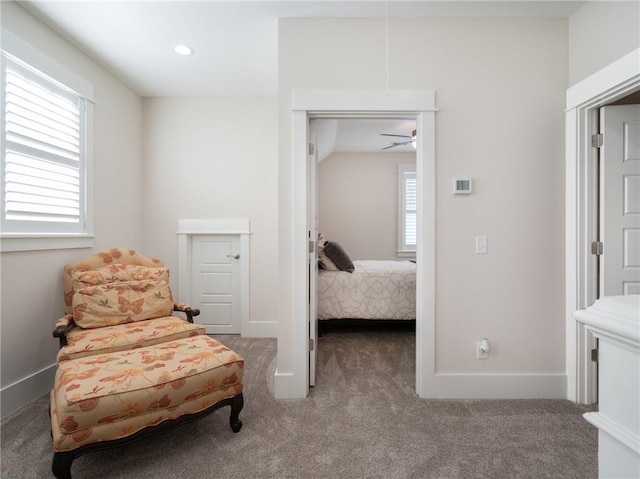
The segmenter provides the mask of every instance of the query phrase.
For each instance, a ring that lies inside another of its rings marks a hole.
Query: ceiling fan
[[[387,134],[379,134],[382,136],[396,137],[403,138],[407,138],[407,141],[403,141],[393,142],[388,146],[380,149],[385,150],[404,145],[411,144],[415,150],[416,144],[416,130],[412,130],[411,136],[407,135]]]

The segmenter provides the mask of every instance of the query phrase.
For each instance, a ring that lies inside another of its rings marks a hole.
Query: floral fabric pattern
[[[201,325],[190,323],[179,316],[170,316],[98,329],[92,329],[72,328],[67,334],[67,345],[60,349],[57,356],[57,362],[100,354],[104,354],[133,349],[205,334],[205,328]]]
[[[169,284],[165,281],[147,280],[145,281],[128,281],[116,283],[101,284],[81,289],[74,294],[72,302],[74,322],[82,328],[99,328],[161,317],[170,316],[173,310],[173,300]]]
[[[51,393],[51,418],[55,452],[71,450],[85,444],[128,436],[144,428],[186,414],[198,412],[224,399],[234,397],[242,392],[244,360],[221,343],[207,336],[201,335],[144,348],[110,354],[98,355],[61,362],[56,373],[55,386]]]
[[[114,264],[109,266],[98,268],[94,270],[84,271],[77,271],[72,274],[73,286],[74,292],[86,287],[110,283],[127,281],[154,280],[169,282],[169,269],[162,267],[151,267],[129,264]]]
[[[74,263],[67,264],[64,269],[63,280],[64,278],[64,289],[65,313],[69,314],[72,313],[72,300],[74,292],[72,275],[76,272],[94,270],[115,264],[138,265],[153,268],[163,267],[163,263],[160,259],[147,257],[134,250],[121,248],[114,248],[99,252],[82,261]]]
[[[54,326],[54,328],[63,327],[67,328],[73,319],[73,315],[67,314],[57,320]]]

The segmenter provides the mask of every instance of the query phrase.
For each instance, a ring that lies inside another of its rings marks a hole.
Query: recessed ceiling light
[[[184,56],[189,56],[194,54],[194,50],[191,48],[185,45],[181,44],[174,46],[174,52],[178,54]]]

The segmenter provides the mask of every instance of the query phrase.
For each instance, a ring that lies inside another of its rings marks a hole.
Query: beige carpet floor
[[[318,361],[318,383],[305,400],[275,400],[273,394],[276,348],[275,339],[245,339],[234,336],[215,336],[245,357],[245,407],[240,416],[245,425],[239,433],[233,434],[228,425],[228,408],[224,408],[201,420],[182,426],[167,434],[136,443],[128,447],[84,455],[73,462],[72,473],[75,479],[135,478],[386,478],[569,478],[584,479],[597,477],[597,431],[583,419],[582,413],[591,409],[561,400],[422,400],[416,396],[414,388],[414,333],[409,329],[371,328],[328,328],[319,340]],[[52,477],[50,471],[52,453],[47,409],[48,397],[43,396],[3,419],[1,425],[1,478],[12,479]]]

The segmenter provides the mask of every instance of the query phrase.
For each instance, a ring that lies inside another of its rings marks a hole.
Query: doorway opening
[[[292,157],[292,193],[293,203],[291,237],[293,267],[290,285],[285,291],[294,291],[304,285],[305,294],[293,294],[291,299],[294,343],[290,372],[276,371],[277,384],[282,384],[281,390],[288,389],[296,392],[294,397],[305,397],[309,391],[309,366],[315,362],[309,304],[310,292],[314,287],[315,275],[309,274],[310,255],[309,250],[316,247],[317,236],[309,233],[315,226],[315,217],[311,216],[309,204],[315,197],[309,186],[315,163],[309,161],[309,119],[343,116],[373,118],[385,118],[414,117],[416,121],[416,134],[419,139],[416,150],[416,171],[418,187],[422,193],[418,199],[417,235],[418,239],[416,249],[419,260],[416,265],[416,392],[421,397],[433,397],[435,370],[434,332],[435,328],[435,102],[435,93],[431,91],[365,91],[319,90],[315,91],[296,91],[292,97],[291,113]],[[283,392],[276,390],[278,397],[286,397]]]
[[[599,280],[597,255],[592,253],[592,243],[598,239],[598,175],[597,150],[592,145],[592,135],[598,133],[598,117],[600,108],[636,94],[640,89],[640,66],[637,62],[638,50],[635,50],[597,73],[570,88],[567,92],[566,127],[567,160],[566,165],[566,223],[566,332],[567,398],[582,404],[594,404],[597,400],[597,368],[591,360],[591,352],[596,346],[594,337],[582,326],[578,325],[573,317],[573,311],[584,309],[593,304],[597,298],[597,287]]]
[[[343,355],[338,358],[329,354],[336,344],[342,344],[355,355],[352,361],[362,365],[363,371],[368,368],[361,358],[377,357],[375,366],[384,367],[379,361],[389,361],[389,367],[403,370],[403,379],[409,388],[414,388],[415,343],[416,255],[416,199],[421,193],[416,186],[416,136],[411,135],[416,129],[416,117],[398,118],[323,118],[310,121],[310,132],[317,160],[316,202],[315,223],[319,235],[316,310],[310,311],[311,329],[315,329],[314,316],[317,312],[318,339],[316,343],[319,358],[332,361],[329,369],[337,367]],[[350,259],[347,265],[331,260],[334,244]],[[379,350],[379,342],[385,342],[385,349],[396,348],[397,356],[377,356],[370,349]],[[310,385],[315,385],[314,365],[310,364]],[[318,360],[319,382],[326,368]],[[328,254],[324,253],[324,243],[329,245]],[[398,365],[397,360],[401,356],[406,359]]]

